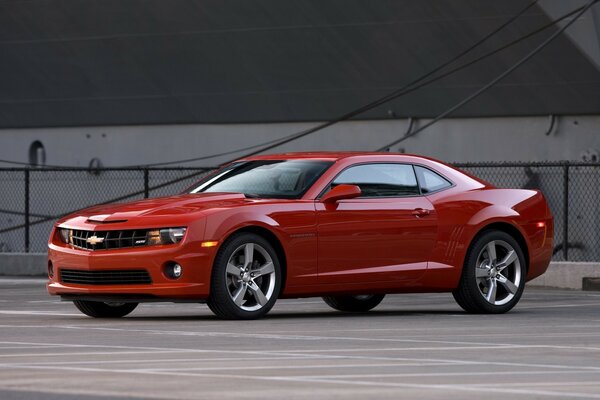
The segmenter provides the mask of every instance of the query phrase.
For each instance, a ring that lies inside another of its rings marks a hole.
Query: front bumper
[[[203,301],[209,296],[211,266],[213,262],[214,248],[203,248],[194,242],[178,245],[150,246],[146,247],[91,251],[77,249],[66,245],[49,243],[48,258],[54,272],[47,285],[48,292],[52,295],[59,295],[69,299],[112,298],[152,299],[160,301],[192,300]],[[152,283],[142,284],[118,284],[102,285],[66,283],[61,281],[61,269],[92,271],[107,271],[141,269],[146,270],[151,278]],[[169,278],[164,272],[165,265],[171,262],[176,262],[182,266],[182,276],[177,279]]]

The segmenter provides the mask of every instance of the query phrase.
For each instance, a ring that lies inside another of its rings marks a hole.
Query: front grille
[[[101,231],[73,230],[69,240],[70,244],[77,248],[91,250],[114,249],[143,246],[147,245],[148,239],[148,230],[123,230]]]
[[[65,269],[61,269],[60,273],[61,283],[67,283],[93,285],[107,285],[130,284],[151,284],[152,282],[151,278],[146,270],[104,270],[94,271]]]

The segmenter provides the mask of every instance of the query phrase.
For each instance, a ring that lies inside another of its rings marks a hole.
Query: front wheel
[[[219,251],[216,257],[212,273],[211,290],[207,303],[210,309],[219,317],[225,319],[255,319],[264,316],[273,306],[279,294],[281,283],[281,271],[277,254],[271,244],[263,237],[250,233],[241,233],[230,238]]]
[[[512,309],[518,302],[523,292],[526,278],[526,264],[522,249],[516,240],[507,233],[495,230],[486,232],[475,240],[467,255],[459,286],[453,293],[455,300],[465,311],[473,313],[504,313]]]
[[[74,300],[73,302],[77,309],[86,315],[96,318],[119,318],[127,315],[133,311],[137,307],[138,303],[123,303],[103,302],[80,300]]]
[[[385,295],[381,294],[373,294],[369,295],[341,296],[322,297],[327,305],[337,310],[347,312],[366,312],[372,309],[381,303]]]

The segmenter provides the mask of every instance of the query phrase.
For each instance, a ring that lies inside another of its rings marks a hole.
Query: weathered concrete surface
[[[0,253],[0,276],[47,276],[47,253]]]
[[[547,287],[582,290],[583,278],[589,277],[594,278],[600,277],[600,263],[576,262],[552,262],[547,272],[543,275],[529,282],[528,285],[532,286]]]

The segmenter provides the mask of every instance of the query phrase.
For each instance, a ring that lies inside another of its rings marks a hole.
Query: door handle
[[[412,211],[412,215],[413,215],[418,218],[430,215],[430,210],[425,209],[421,208],[417,208]]]

